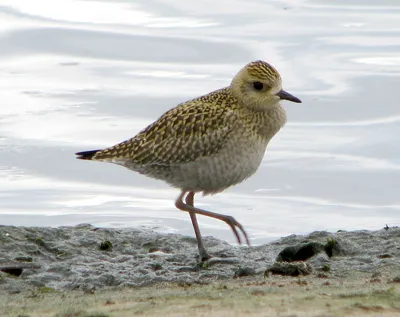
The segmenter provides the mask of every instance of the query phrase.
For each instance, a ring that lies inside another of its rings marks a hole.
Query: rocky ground
[[[222,241],[209,237],[205,238],[206,249],[216,257],[200,265],[197,261],[196,239],[173,234],[165,235],[145,230],[98,228],[88,225],[81,225],[74,227],[46,228],[0,226],[0,316],[17,316],[24,317],[45,316],[70,317],[133,316],[137,314],[154,316],[282,316],[400,316],[400,228],[386,228],[378,231],[330,232],[315,232],[305,236],[289,236],[269,244],[252,247],[234,247]]]

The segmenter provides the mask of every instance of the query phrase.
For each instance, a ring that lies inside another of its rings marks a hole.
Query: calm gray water
[[[289,124],[272,140],[259,172],[246,182],[215,196],[198,198],[198,205],[206,209],[233,215],[244,225],[255,245],[283,235],[321,230],[356,229],[378,229],[386,225],[399,225],[400,197],[400,1],[333,1],[261,1],[253,0],[195,1],[173,0],[166,4],[153,0],[127,1],[94,1],[62,0],[56,1],[0,0],[0,224],[61,226],[87,222],[100,226],[130,226],[193,235],[188,215],[175,209],[173,202],[179,192],[164,184],[110,164],[75,160],[74,152],[109,146],[132,136],[164,112],[178,103],[227,85],[234,74],[250,60],[263,59],[277,67],[283,77],[285,89],[303,100],[302,104],[285,103]],[[223,223],[209,218],[199,218],[203,233],[235,242],[231,230]]]

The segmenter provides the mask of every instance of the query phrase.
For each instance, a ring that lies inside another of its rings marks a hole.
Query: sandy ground
[[[60,317],[83,317],[128,316],[284,316],[288,317],[313,316],[317,317],[344,316],[400,316],[400,284],[387,282],[387,276],[372,280],[366,273],[350,278],[327,278],[308,277],[294,278],[290,277],[254,278],[246,278],[242,280],[218,281],[205,285],[184,285],[162,284],[149,287],[103,290],[92,293],[84,293],[80,291],[58,292],[40,290],[0,297],[1,316]]]
[[[177,235],[163,235],[146,231],[133,230],[99,229],[86,225],[76,227],[48,228],[0,227],[0,316],[39,317],[76,317],[137,316],[280,316],[289,317],[312,316],[318,317],[349,316],[400,316],[400,228],[392,228],[385,230],[329,233],[317,232],[304,236],[290,236],[266,245],[248,248],[233,247],[211,237],[206,239],[206,245],[213,253],[223,257],[222,261],[211,262],[201,267],[196,266],[196,249],[194,239]],[[319,252],[302,262],[295,262],[312,268],[308,275],[286,276],[272,274],[264,275],[265,271],[276,265],[275,261],[282,250],[310,242],[322,244],[333,239],[339,244],[338,252],[329,257],[325,252]],[[13,275],[4,268],[11,265],[24,267],[21,274]],[[113,248],[106,250],[99,247],[105,241],[112,242]]]

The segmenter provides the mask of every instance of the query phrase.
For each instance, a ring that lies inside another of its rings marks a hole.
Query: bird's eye
[[[264,86],[263,83],[256,81],[257,82],[253,82],[253,85],[254,89],[260,91],[258,90],[262,90]]]

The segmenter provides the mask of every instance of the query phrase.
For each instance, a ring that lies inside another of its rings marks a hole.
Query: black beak
[[[286,100],[291,101],[297,103],[302,103],[302,101],[296,97],[287,92],[283,90],[282,90],[276,94],[276,95],[280,97],[281,100]]]

